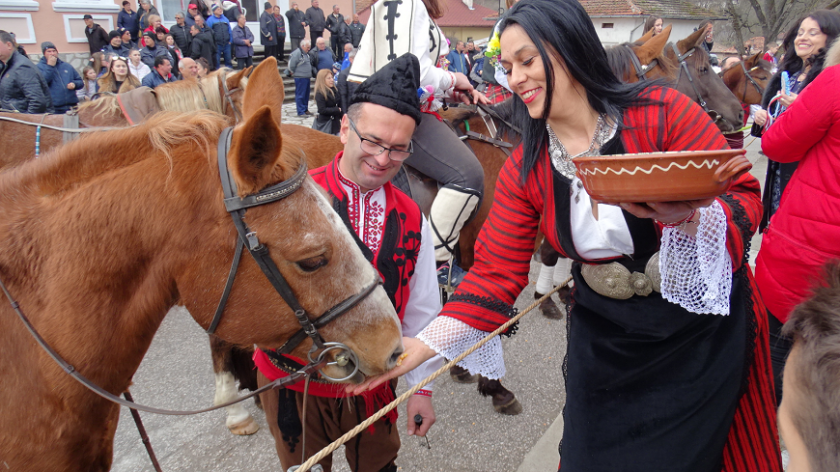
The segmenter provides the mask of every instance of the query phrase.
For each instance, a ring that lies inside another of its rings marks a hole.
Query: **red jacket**
[[[821,276],[821,266],[831,259],[840,258],[840,90],[836,85],[840,79],[840,65],[826,69],[802,92],[788,110],[780,116],[762,137],[762,149],[769,159],[783,163],[800,162],[782,196],[778,212],[773,216],[765,233],[756,264],[756,281],[768,310],[782,322],[786,321],[792,309],[808,295],[815,279]]]

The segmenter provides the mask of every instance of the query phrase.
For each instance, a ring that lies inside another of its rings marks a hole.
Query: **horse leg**
[[[502,414],[509,415],[517,415],[522,412],[522,406],[513,393],[504,387],[499,380],[492,380],[483,376],[479,376],[478,383],[478,390],[481,395],[491,397],[493,406],[496,411]]]
[[[540,270],[534,296],[537,300],[541,298],[553,288],[553,282],[555,270],[559,257],[559,253],[553,249],[547,240],[543,240],[538,251],[541,262]],[[539,307],[542,314],[549,319],[561,320],[565,314],[559,308],[553,300],[549,297],[541,303]],[[564,295],[560,294],[561,300]]]
[[[467,370],[459,366],[455,365],[450,370],[450,375],[452,379],[456,382],[461,383],[474,383],[478,381],[479,375],[472,374]]]
[[[235,373],[241,373],[243,369],[237,369],[244,351],[233,346],[214,335],[209,335],[211,351],[215,376],[215,389],[214,404],[220,404],[235,400],[238,396]],[[241,402],[225,408],[227,412],[226,425],[231,432],[236,435],[250,435],[255,433],[259,430],[259,426]],[[239,381],[242,388],[251,387],[247,381]],[[252,385],[256,390],[256,375],[252,369],[253,381]]]

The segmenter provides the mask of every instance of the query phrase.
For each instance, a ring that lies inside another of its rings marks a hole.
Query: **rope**
[[[322,459],[331,454],[339,447],[380,419],[440,375],[448,371],[453,366],[494,338],[506,330],[523,316],[538,306],[561,288],[566,287],[573,278],[569,277],[563,282],[555,287],[540,299],[535,301],[523,311],[498,328],[483,339],[462,353],[390,403],[363,422],[317,453],[295,470],[299,472],[307,472]]]
[[[100,131],[104,131],[120,129],[124,129],[125,128],[111,127],[102,127],[80,128],[76,129],[72,128],[67,128],[54,126],[41,123],[36,123],[9,117],[0,116],[0,120],[6,121],[37,127],[40,132],[40,128],[44,128],[67,133],[82,133]]]

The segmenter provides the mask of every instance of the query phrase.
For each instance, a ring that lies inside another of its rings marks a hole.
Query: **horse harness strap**
[[[717,112],[709,108],[705,100],[696,85],[694,79],[689,70],[686,59],[695,53],[696,48],[689,49],[686,53],[681,55],[676,46],[672,42],[670,45],[674,52],[678,61],[679,66],[678,73],[675,84],[678,84],[682,73],[684,71],[695,94],[698,103],[708,115],[716,115],[715,122],[722,116]]]
[[[649,64],[645,65],[641,64],[639,59],[635,52],[631,50],[630,57],[636,71],[637,80],[638,79],[642,81],[647,80],[646,75],[648,73],[658,64],[658,59],[654,58]],[[625,45],[624,46],[629,48],[629,46]]]
[[[759,95],[763,95],[764,91],[763,89],[750,74],[749,72],[759,68],[759,66],[755,66],[748,71],[744,65],[743,61],[739,61],[740,66],[746,78],[755,88]],[[747,85],[745,82],[742,102],[746,102]]]
[[[232,89],[228,89],[227,80],[220,75],[219,74],[218,79],[221,83],[223,91],[224,98],[227,105],[229,105],[234,112],[235,116],[235,120],[238,124],[242,119],[242,114],[233,101],[232,95],[242,89],[238,87]],[[206,95],[205,97],[205,104],[206,102]]]
[[[302,328],[289,339],[277,352],[289,353],[308,337],[314,342],[309,354],[309,361],[314,362],[312,358],[315,351],[322,350],[317,360],[321,360],[326,352],[334,349],[348,352],[358,370],[358,364],[355,354],[343,344],[324,341],[318,330],[359,304],[381,284],[381,278],[377,278],[358,293],[349,297],[328,310],[313,322],[306,311],[300,304],[286,280],[271,258],[267,247],[260,243],[256,233],[250,229],[243,219],[247,209],[280,200],[290,195],[300,188],[308,175],[305,161],[302,162],[292,178],[266,188],[257,193],[240,198],[237,194],[236,185],[228,169],[227,157],[231,142],[233,128],[229,127],[223,131],[218,144],[218,165],[225,199],[224,204],[232,219],[240,240],[237,250],[239,257],[235,256],[224,292],[207,333],[213,334],[220,320],[241,258],[242,246],[246,247],[266,277],[280,296],[293,311]],[[342,367],[346,361],[346,356],[339,360],[337,355],[336,363]],[[323,374],[327,379],[335,381],[344,379],[335,379]],[[347,378],[356,374],[355,369]]]
[[[63,118],[63,122],[64,128],[72,129],[75,130],[79,129],[79,115],[74,111],[64,113]],[[77,137],[77,133],[69,131],[65,131],[63,134],[63,143],[67,143],[73,140]]]
[[[102,388],[76,370],[74,366],[70,364],[47,343],[30,322],[21,309],[18,302],[13,298],[4,283],[0,279],[0,287],[9,301],[16,314],[39,345],[65,372],[94,393],[107,400],[132,409],[157,414],[183,416],[203,413],[223,408],[246,400],[270,389],[283,387],[296,383],[306,376],[312,375],[326,364],[326,359],[320,359],[305,366],[290,376],[279,378],[274,381],[247,395],[228,402],[203,409],[190,411],[169,410],[146,406],[123,399]]]

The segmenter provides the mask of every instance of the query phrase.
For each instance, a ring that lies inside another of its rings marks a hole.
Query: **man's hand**
[[[243,40],[246,46],[250,46],[251,45],[250,40],[244,39],[246,40]]]
[[[422,395],[412,395],[409,399],[407,405],[407,431],[409,435],[425,436],[436,420],[434,409],[432,403],[432,398]],[[418,428],[414,420],[415,414],[420,414],[423,419],[422,423]]]
[[[456,79],[452,96],[453,100],[462,102],[466,104],[475,103],[489,104],[491,102],[480,92],[476,91],[469,81],[469,79],[463,73],[457,72],[454,75]]]
[[[269,35],[268,38],[269,41],[272,41],[273,39],[271,35]]]
[[[75,90],[76,87],[74,83],[70,82],[72,83],[68,83],[67,88],[69,90]]]
[[[349,384],[346,388],[346,393],[359,396],[362,392],[373,389],[390,379],[398,377],[412,370],[436,355],[435,351],[423,342],[415,338],[403,337],[403,343],[405,350],[400,365],[389,371],[381,375],[368,378],[362,383],[357,385]]]
[[[55,66],[57,62],[57,56],[49,55],[46,56],[46,61],[48,65],[53,66]]]

